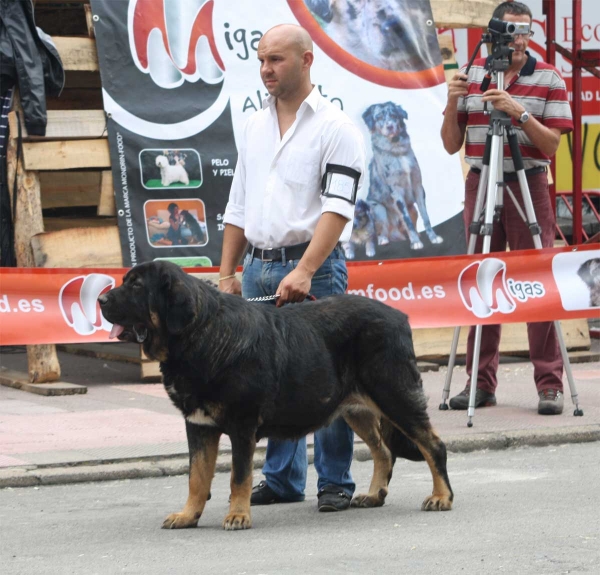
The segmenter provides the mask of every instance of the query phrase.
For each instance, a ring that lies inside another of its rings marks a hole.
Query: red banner
[[[413,328],[427,328],[463,325],[543,321],[589,317],[600,317],[600,249],[596,245],[573,248],[534,250],[498,254],[428,258],[379,262],[362,262],[349,265],[349,292],[381,301],[408,314]],[[111,326],[101,315],[97,299],[100,294],[120,284],[126,269],[52,269],[0,268],[0,345],[107,342]],[[185,270],[199,277],[217,272],[217,268],[203,268],[201,273],[197,268]]]

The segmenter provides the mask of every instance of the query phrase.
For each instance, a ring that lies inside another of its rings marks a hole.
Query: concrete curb
[[[11,467],[0,469],[0,488],[10,488],[69,484],[73,483],[158,477],[182,475],[188,472],[188,456],[154,457],[127,461],[111,462],[102,462],[80,465]],[[591,442],[600,440],[600,423],[591,425],[556,429],[546,428],[531,430],[522,430],[443,437],[450,453],[465,453],[481,450],[498,450],[516,447]],[[216,468],[216,472],[229,472],[231,468],[231,457],[229,451],[219,454]],[[363,444],[356,444],[353,457],[359,461],[367,461],[371,459],[370,450]],[[254,468],[261,468],[264,463],[265,453],[263,449],[255,453]],[[313,461],[312,448],[309,448],[309,463]]]

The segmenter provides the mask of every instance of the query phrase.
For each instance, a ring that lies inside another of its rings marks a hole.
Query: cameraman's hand
[[[449,102],[456,102],[459,97],[465,97],[468,93],[467,78],[468,78],[466,74],[458,73],[453,76],[453,77],[448,84],[448,98]]]
[[[485,102],[491,102],[494,108],[494,109],[505,112],[517,121],[525,110],[523,106],[514,100],[512,98],[507,92],[495,89],[490,89],[483,94],[482,101]]]

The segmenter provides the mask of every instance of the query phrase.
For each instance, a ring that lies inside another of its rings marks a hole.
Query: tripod
[[[493,110],[490,115],[490,120],[483,157],[483,162],[472,221],[469,226],[470,233],[467,254],[474,254],[478,235],[483,235],[482,254],[489,254],[493,229],[493,220],[498,221],[503,207],[503,193],[505,188],[513,202],[517,211],[529,228],[536,249],[542,249],[541,228],[537,222],[526,176],[522,157],[517,140],[517,135],[509,115],[501,111]],[[509,187],[504,181],[503,150],[504,131],[508,141],[523,199],[525,214]],[[468,427],[472,427],[477,387],[482,330],[483,326],[480,324],[476,326],[468,410]],[[583,416],[583,411],[579,408],[578,397],[572,373],[570,363],[559,322],[555,320],[554,324],[570,389],[572,400],[575,406],[574,416]],[[456,327],[454,333],[440,410],[448,410],[447,400],[450,393],[450,387],[460,332],[460,327]],[[493,69],[496,73],[498,90],[504,90],[504,70],[508,68],[505,60],[492,60]]]

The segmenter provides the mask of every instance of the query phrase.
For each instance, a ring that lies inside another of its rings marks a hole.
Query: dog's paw
[[[199,519],[200,515],[189,515],[182,513],[172,513],[165,519],[162,525],[162,529],[176,529],[189,528],[196,527]]]
[[[377,494],[359,494],[354,496],[351,502],[351,506],[357,508],[370,508],[383,506],[385,499],[387,495],[387,489],[381,488]]]
[[[378,245],[382,245],[381,246],[390,244],[389,243],[389,239],[385,236],[379,236],[378,239]]]
[[[252,525],[251,517],[249,513],[232,512],[228,514],[225,518],[223,522],[223,528],[226,530],[237,530],[250,529]]]
[[[346,259],[354,259],[355,255],[355,252],[352,245],[348,244],[343,244],[343,245],[344,252]]]
[[[442,237],[434,233],[431,234],[427,236],[429,237],[431,243],[434,244],[440,244],[444,241]]]
[[[410,249],[413,250],[418,250],[423,249],[424,246],[422,242],[418,241],[417,241],[410,243]]]
[[[443,496],[431,495],[424,499],[421,510],[426,511],[447,511],[451,510],[452,506],[452,501],[448,496]]]
[[[366,256],[369,257],[373,257],[376,255],[376,251],[374,246],[367,246],[366,251]]]

